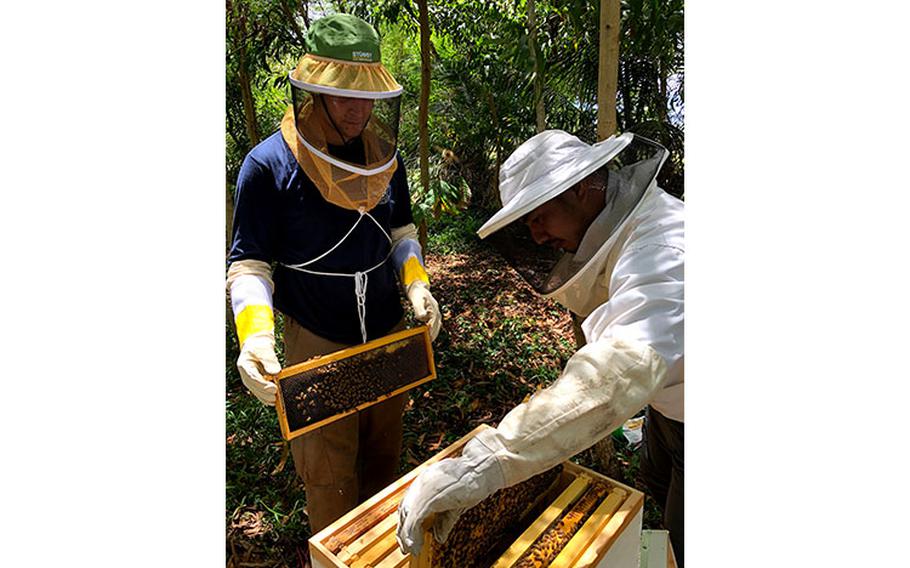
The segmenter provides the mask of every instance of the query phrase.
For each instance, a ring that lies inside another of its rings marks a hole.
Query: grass
[[[443,330],[433,345],[438,378],[412,390],[404,418],[404,435],[399,474],[407,472],[482,423],[495,425],[508,411],[536,390],[553,382],[576,347],[567,310],[534,294],[475,234],[485,217],[470,210],[435,221],[430,230],[426,255],[433,293],[443,310]],[[227,440],[226,541],[228,558],[237,566],[247,563],[270,567],[299,567],[310,535],[305,512],[305,492],[284,449],[274,410],[259,403],[243,386],[235,366],[238,348],[232,324],[227,324],[227,378],[226,422]],[[616,443],[621,482],[643,489],[639,474],[637,452]],[[646,499],[645,528],[659,527],[660,513],[651,499]],[[579,465],[600,469],[590,450],[572,458]],[[276,328],[279,360],[283,362],[280,340],[284,324],[279,313]]]

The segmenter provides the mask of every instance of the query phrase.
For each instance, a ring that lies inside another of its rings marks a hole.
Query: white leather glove
[[[244,384],[261,402],[267,405],[274,405],[277,391],[277,385],[263,376],[262,374],[275,375],[282,371],[275,352],[274,332],[270,331],[265,331],[248,336],[243,344],[237,362],[237,366]]]
[[[504,478],[495,458],[498,441],[491,435],[496,431],[491,428],[481,432],[467,443],[460,457],[442,460],[430,466],[413,481],[407,490],[398,508],[398,523],[396,537],[402,551],[417,556],[423,545],[424,521],[435,512],[430,529],[437,541],[443,542],[464,510],[474,506],[493,493],[505,486]]]
[[[412,304],[414,310],[415,318],[419,321],[426,323],[429,327],[431,340],[435,340],[441,329],[441,323],[442,319],[439,305],[430,292],[428,284],[421,280],[416,280],[407,287],[407,296]]]

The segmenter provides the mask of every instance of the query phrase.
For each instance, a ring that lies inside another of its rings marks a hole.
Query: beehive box
[[[313,358],[282,370],[276,377],[277,386],[276,409],[283,438],[288,440],[399,394],[435,378],[436,374],[428,328],[420,326],[391,334],[366,343]]]
[[[571,536],[560,543],[552,562],[536,566],[638,568],[639,559],[643,496],[641,492],[568,461],[526,483],[531,496],[519,508],[509,504],[505,510],[527,513],[504,532],[498,541],[481,549],[487,551],[483,558],[461,559],[446,556],[455,543],[474,543],[497,525],[492,517],[503,517],[501,498],[510,499],[506,493],[511,488],[498,492],[480,504],[482,523],[473,519],[472,509],[465,512],[445,543],[439,546],[427,533],[419,558],[400,553],[395,537],[398,505],[410,483],[429,465],[447,457],[457,456],[466,442],[486,426],[481,426],[410,472],[311,538],[309,545],[314,568],[439,568],[446,566],[465,568],[476,566],[503,568],[513,567],[517,561],[527,560],[526,550],[552,525],[559,525],[574,505],[586,506],[581,499],[591,487],[599,488],[605,498],[589,503],[588,514],[581,515]],[[460,550],[466,550],[470,544],[462,544]],[[534,488],[546,487],[534,494]]]

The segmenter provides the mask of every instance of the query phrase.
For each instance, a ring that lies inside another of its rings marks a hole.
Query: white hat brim
[[[582,180],[608,162],[630,143],[633,137],[633,133],[625,133],[619,136],[612,137],[591,146],[590,151],[564,163],[544,176],[536,180],[526,187],[507,204],[494,214],[476,233],[482,239],[512,223],[563,192]]]

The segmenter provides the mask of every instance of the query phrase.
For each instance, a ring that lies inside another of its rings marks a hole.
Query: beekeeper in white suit
[[[485,430],[466,444],[461,457],[443,460],[426,469],[411,485],[400,504],[397,537],[402,551],[416,553],[422,546],[425,520],[438,541],[444,541],[460,514],[501,488],[514,485],[565,460],[602,439],[648,405],[642,467],[652,495],[664,509],[664,518],[679,565],[683,565],[683,494],[684,242],[683,203],[657,186],[656,177],[668,153],[664,147],[628,132],[590,146],[564,131],[549,130],[530,138],[507,159],[500,170],[501,209],[480,228],[477,234],[492,241],[510,263],[542,296],[554,299],[581,318],[586,344],[570,358],[558,380],[509,412],[495,429]]]

